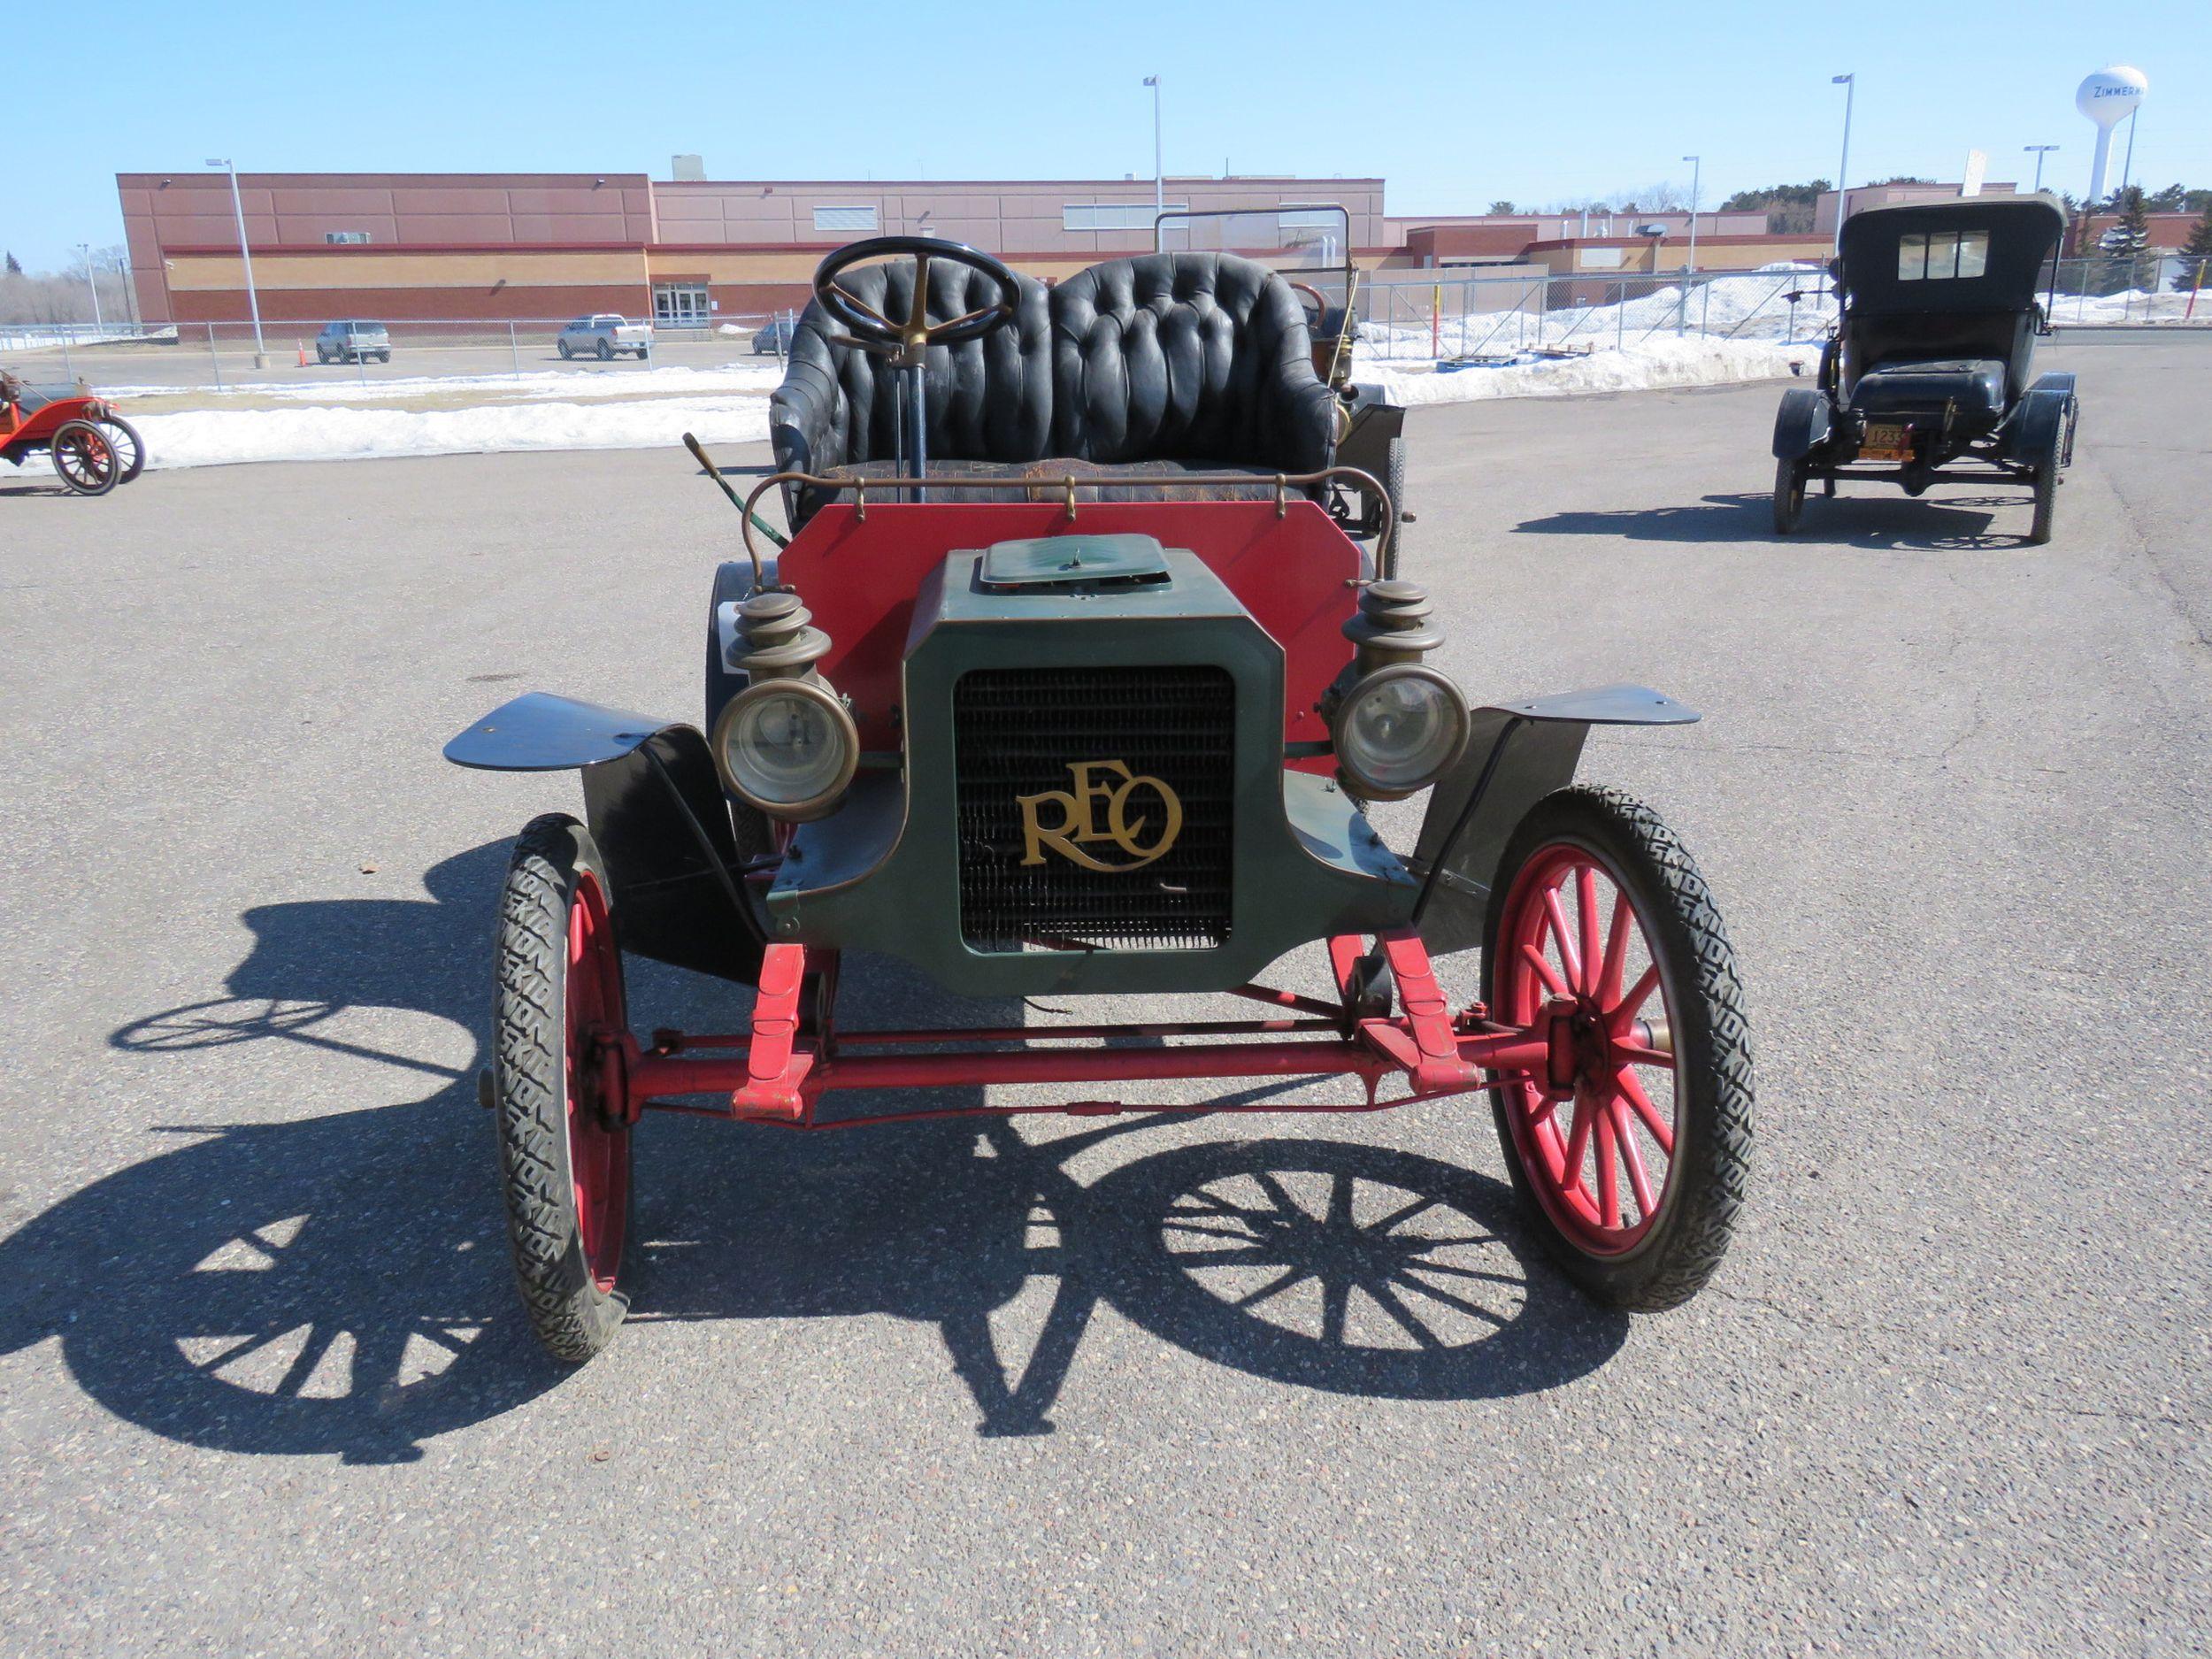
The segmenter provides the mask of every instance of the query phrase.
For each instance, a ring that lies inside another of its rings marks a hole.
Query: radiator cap
[[[1102,584],[1124,587],[1168,582],[1169,573],[1164,549],[1155,537],[1140,534],[1078,534],[1000,541],[985,549],[978,575],[982,587],[995,590]]]

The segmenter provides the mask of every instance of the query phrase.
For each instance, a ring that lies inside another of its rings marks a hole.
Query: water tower
[[[2086,76],[2077,92],[2077,108],[2098,127],[2093,158],[2088,202],[2092,209],[2104,199],[2108,156],[2113,133],[2119,123],[2137,114],[2147,90],[2147,78],[2138,70],[2126,65],[2112,65]]]

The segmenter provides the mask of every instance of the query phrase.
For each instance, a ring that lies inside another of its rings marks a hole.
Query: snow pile
[[[1825,281],[1815,268],[1786,268],[1717,278],[1690,287],[1686,300],[1680,284],[1666,284],[1624,299],[1604,300],[1618,288],[1582,280],[1601,303],[1538,309],[1536,284],[1527,286],[1530,308],[1444,316],[1432,325],[1408,303],[1400,302],[1383,320],[1361,323],[1361,342],[1373,356],[1388,360],[1427,359],[1434,349],[1444,357],[1498,355],[1547,347],[1633,348],[1648,336],[1704,334],[1724,338],[1801,342],[1819,339],[1838,317],[1832,294],[1820,290]],[[1793,291],[1802,296],[1793,310],[1786,296]]]
[[[1790,375],[1794,364],[1809,373],[1817,361],[1818,346],[1759,340],[1732,340],[1661,334],[1619,349],[1596,349],[1586,354],[1440,373],[1432,364],[1369,358],[1363,352],[1355,357],[1355,379],[1381,387],[1393,401],[1409,406],[1466,403],[1502,397],[1584,395],[1743,382]]]
[[[2191,293],[2136,289],[2094,296],[2059,295],[2051,313],[2054,324],[2101,325],[2180,323],[2212,324],[2212,291],[2197,295],[2192,315]]]
[[[705,442],[726,443],[764,441],[768,434],[767,399],[757,396],[714,398],[643,400],[626,404],[542,403],[425,411],[328,407],[280,410],[194,411],[137,418],[150,469],[271,461],[357,459],[466,453],[675,447],[687,430]]]
[[[457,394],[549,400],[635,398],[657,394],[769,393],[780,381],[781,365],[771,357],[757,363],[738,363],[713,367],[582,368],[480,375],[419,376],[371,380],[326,378],[306,382],[264,380],[188,385],[100,385],[101,395],[113,398],[188,396],[223,399],[243,397],[314,403],[355,403],[448,397]]]

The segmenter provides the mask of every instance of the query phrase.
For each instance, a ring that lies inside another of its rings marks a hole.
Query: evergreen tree
[[[2208,202],[2200,218],[2191,229],[2183,244],[2182,254],[2193,262],[2183,266],[2175,276],[2173,285],[2176,291],[2186,291],[2198,287],[2204,278],[2212,274],[2212,202]]]
[[[11,250],[5,253],[5,273],[12,276],[19,276],[23,274],[22,267]]]

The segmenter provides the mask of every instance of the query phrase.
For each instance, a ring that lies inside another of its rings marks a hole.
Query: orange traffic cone
[[[303,342],[295,342],[297,348],[297,366],[303,367],[307,365],[307,359]]]

